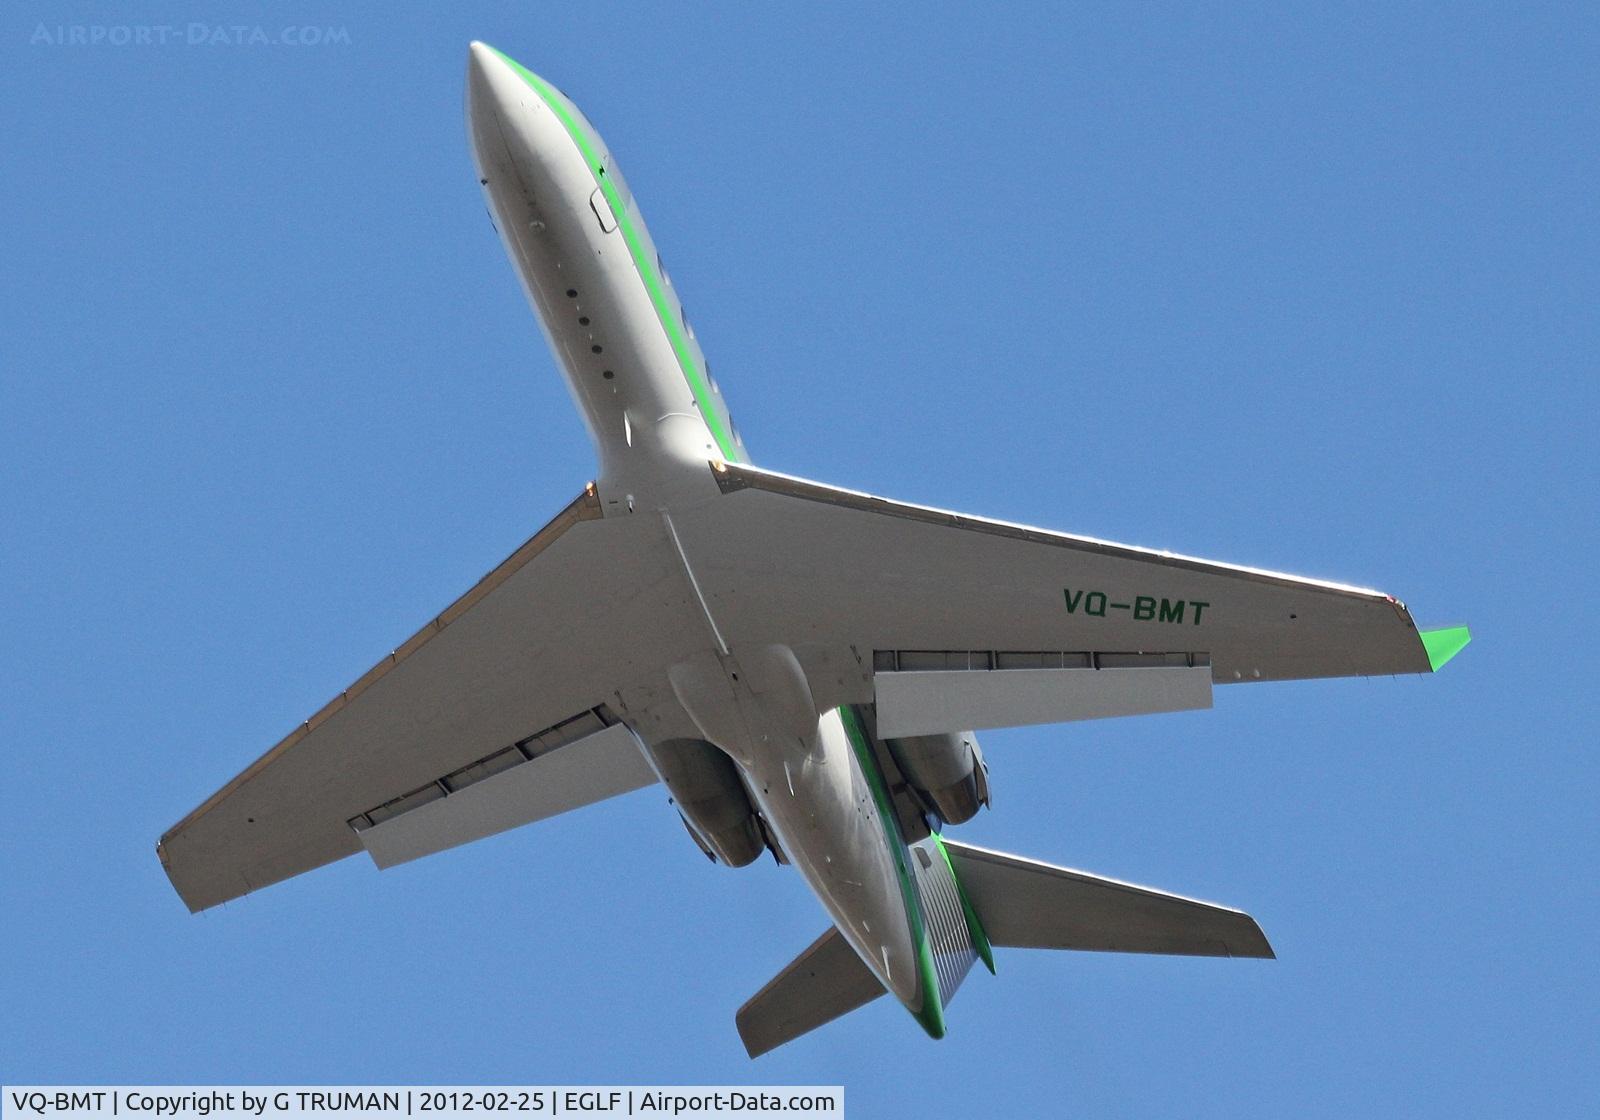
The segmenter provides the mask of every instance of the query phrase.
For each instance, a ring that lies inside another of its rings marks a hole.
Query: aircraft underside
[[[1210,707],[1215,684],[1434,671],[1467,643],[1465,627],[1419,632],[1403,604],[1378,592],[910,505],[753,467],[631,193],[598,133],[556,88],[491,48],[473,43],[468,76],[468,127],[488,209],[599,452],[600,477],[501,565],[162,837],[157,853],[189,908],[201,910],[363,850],[383,869],[640,788],[662,786],[700,851],[717,863],[743,867],[766,853],[794,867],[821,902],[830,927],[737,1013],[738,1031],[754,1057],[888,992],[939,1038],[950,998],[978,960],[993,972],[995,946],[1253,957],[1273,955],[1254,919],[1236,910],[967,845],[945,834],[989,804],[989,771],[974,730]]]

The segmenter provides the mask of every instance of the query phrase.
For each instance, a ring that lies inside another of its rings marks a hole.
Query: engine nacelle
[[[708,856],[736,868],[753,862],[767,846],[765,835],[733,762],[720,750],[704,740],[680,739],[646,746],[651,762],[669,791],[693,839]]]
[[[893,739],[885,741],[902,774],[945,823],[958,824],[968,820],[990,801],[986,764],[973,732],[961,732]]]

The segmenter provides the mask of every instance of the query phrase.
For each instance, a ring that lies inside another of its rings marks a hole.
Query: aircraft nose
[[[469,47],[468,70],[468,91],[469,111],[475,116],[485,110],[502,112],[506,97],[515,87],[515,76],[502,56],[491,47],[480,41],[472,41]]]
[[[466,110],[469,136],[482,179],[490,177],[490,170],[504,164],[510,144],[519,131],[516,122],[526,114],[522,105],[527,93],[526,85],[505,56],[483,42],[474,41],[470,44],[467,71]]]
[[[484,42],[474,40],[469,45],[469,56],[468,60],[469,74],[476,79],[482,79],[496,68],[506,66],[503,57],[493,48]]]

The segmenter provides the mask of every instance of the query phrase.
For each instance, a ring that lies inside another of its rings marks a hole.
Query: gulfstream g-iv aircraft
[[[1397,599],[1372,591],[915,506],[753,467],[628,187],[603,139],[561,91],[493,48],[470,46],[466,113],[479,177],[495,224],[598,451],[599,476],[512,556],[163,836],[157,851],[176,890],[192,910],[204,909],[363,850],[382,869],[659,782],[697,848],[712,861],[742,868],[766,853],[797,871],[827,911],[828,929],[736,1013],[737,1031],[754,1057],[887,993],[937,1039],[953,994],[977,961],[994,971],[993,948],[1022,947],[1269,958],[1273,954],[1256,921],[1239,911],[961,843],[944,833],[990,804],[989,769],[973,730],[1205,708],[1218,684],[1435,671],[1469,641],[1465,627],[1420,631]]]

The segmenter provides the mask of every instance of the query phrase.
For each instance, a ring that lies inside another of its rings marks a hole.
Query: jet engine
[[[959,824],[971,819],[990,799],[986,765],[975,735],[970,731],[884,740],[903,776],[925,803],[947,824]]]
[[[693,839],[708,857],[738,868],[753,862],[767,847],[765,834],[733,762],[720,750],[705,740],[677,739],[645,747],[653,765],[669,791]]]

